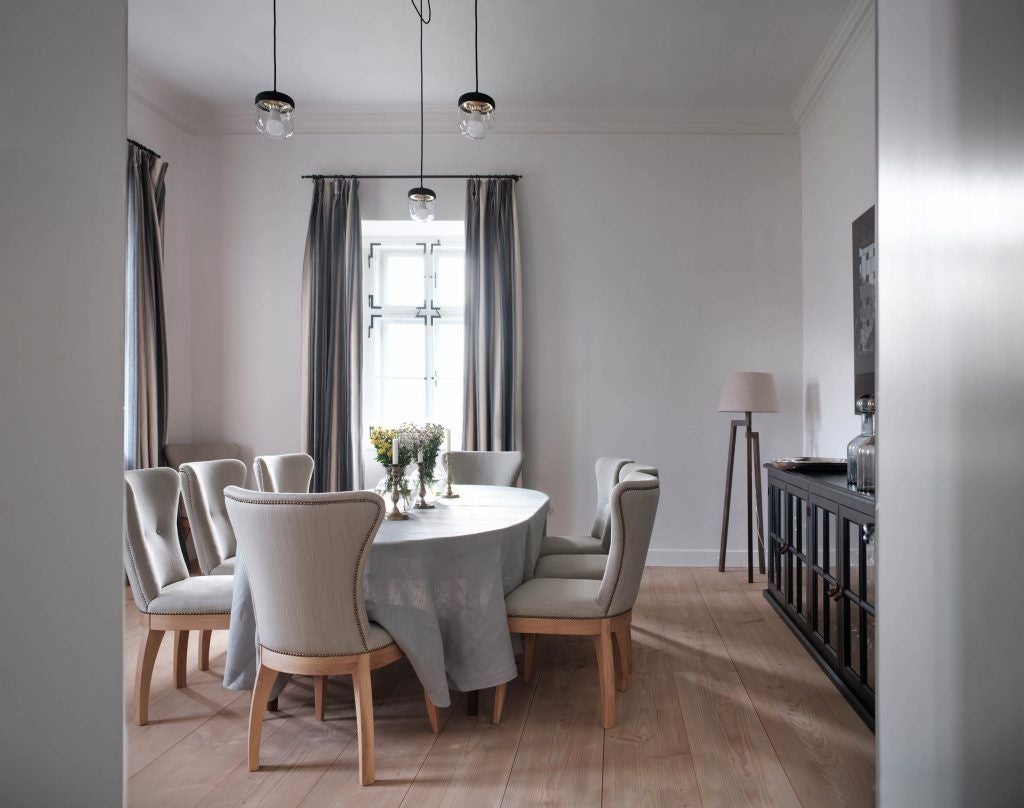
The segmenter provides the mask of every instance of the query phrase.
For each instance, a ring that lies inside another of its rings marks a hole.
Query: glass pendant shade
[[[293,99],[286,94],[275,91],[265,91],[258,94],[255,99],[256,113],[256,125],[259,132],[275,139],[283,139],[291,136],[294,131],[293,115],[295,106]]]
[[[458,105],[460,130],[463,135],[470,139],[478,141],[485,139],[494,128],[495,104],[494,99],[487,94],[476,92],[471,92],[460,96]]]
[[[409,201],[409,211],[411,219],[415,221],[426,222],[433,221],[435,217],[436,195],[431,189],[423,187],[418,187],[410,190],[408,195]]]

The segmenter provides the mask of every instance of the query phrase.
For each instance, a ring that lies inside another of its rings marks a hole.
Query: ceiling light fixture
[[[415,221],[426,222],[433,221],[435,217],[436,193],[431,189],[424,187],[423,176],[424,154],[424,82],[423,59],[423,33],[425,25],[429,24],[432,17],[432,12],[430,0],[420,0],[420,7],[416,6],[415,0],[410,0],[419,18],[420,25],[419,29],[420,83],[420,159],[419,186],[411,189],[408,193],[410,218]],[[427,17],[423,16],[423,5],[426,1]]]
[[[496,104],[492,96],[479,91],[479,51],[478,28],[478,0],[474,0],[474,48],[476,87],[475,91],[466,93],[460,96],[458,103],[460,132],[467,138],[477,141],[484,140],[493,129]]]
[[[294,133],[293,113],[295,108],[294,100],[288,95],[277,90],[277,25],[276,0],[273,1],[273,90],[259,92],[255,98],[257,131],[278,140],[289,137]]]

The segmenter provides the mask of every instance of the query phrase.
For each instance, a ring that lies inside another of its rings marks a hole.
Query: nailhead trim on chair
[[[371,653],[398,644],[392,639],[389,643],[373,648],[369,648],[365,651],[359,651],[351,653],[334,653],[312,654],[307,653],[299,654],[291,652],[277,650],[261,644],[261,648],[286,656],[290,656],[300,658],[317,658],[362,656],[365,653]]]
[[[314,506],[336,504],[342,502],[350,502],[371,503],[377,507],[378,519],[374,521],[375,526],[383,513],[382,501],[364,498],[332,499],[313,501],[289,500],[276,500],[272,502],[261,501],[230,496],[225,494],[225,498],[244,504],[251,504],[259,506],[286,505]],[[377,649],[369,649],[364,629],[359,618],[358,603],[358,569],[367,546],[374,532],[372,526],[363,541],[358,555],[352,585],[352,592],[354,612],[358,631],[366,653]]]
[[[124,537],[136,583],[137,583],[141,597],[145,604],[147,613],[151,601],[147,598],[142,586],[141,580],[138,573],[136,563],[127,530],[125,530]]]
[[[620,502],[619,512],[620,528],[625,538],[625,523],[621,501],[626,494],[636,491],[651,490],[660,486],[660,480],[655,482],[628,488],[622,491],[619,496]],[[624,553],[620,555],[620,560],[615,580],[609,600],[609,604],[606,608],[606,615],[613,601],[621,577],[622,565]]]

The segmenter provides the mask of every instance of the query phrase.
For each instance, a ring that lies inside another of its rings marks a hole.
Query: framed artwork
[[[854,401],[865,395],[875,395],[875,377],[877,316],[877,264],[875,210],[874,205],[854,221],[852,227],[854,358]]]

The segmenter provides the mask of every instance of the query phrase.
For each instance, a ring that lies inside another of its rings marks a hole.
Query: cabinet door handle
[[[780,544],[779,549],[780,554],[784,555],[789,552],[790,546],[788,543],[784,542]]]
[[[843,593],[843,588],[839,584],[835,584],[834,590],[831,594],[831,598],[836,602],[840,601],[842,597]]]

